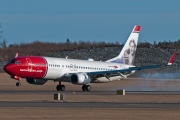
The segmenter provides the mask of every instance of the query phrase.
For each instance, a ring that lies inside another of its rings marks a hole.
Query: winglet
[[[176,50],[170,59],[167,65],[169,66],[172,65],[172,64],[174,60],[176,55]]]

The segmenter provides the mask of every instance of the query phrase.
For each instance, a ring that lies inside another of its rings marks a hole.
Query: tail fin
[[[167,65],[169,66],[172,65],[173,62],[175,58],[176,54],[176,52],[174,52],[174,53],[170,59]]]
[[[133,65],[134,60],[135,56],[135,54],[137,46],[140,29],[140,26],[138,25],[136,25],[133,29],[123,48],[117,57],[111,59],[106,61],[106,62],[110,62],[119,63]]]

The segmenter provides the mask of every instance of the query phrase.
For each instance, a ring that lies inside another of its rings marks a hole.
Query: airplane
[[[137,70],[141,70],[155,68],[159,68],[163,65],[156,65],[137,67],[133,65],[136,50],[137,46],[140,29],[140,25],[135,25],[132,31],[123,48],[119,54],[118,56],[106,61],[95,61],[92,59],[87,60],[83,60],[64,58],[47,57],[39,56],[18,56],[18,52],[16,55],[14,59],[13,59],[4,66],[4,71],[10,75],[13,79],[17,80],[16,86],[20,86],[21,84],[20,82],[21,78],[25,78],[27,83],[37,85],[41,85],[45,84],[48,80],[51,80],[55,82],[59,82],[59,83],[56,87],[57,92],[58,91],[65,91],[65,85],[62,85],[61,82],[69,82],[76,85],[82,85],[82,90],[85,91],[90,91],[91,89],[90,83],[100,83],[109,82],[122,79],[126,79],[129,75],[133,74]],[[176,54],[175,52],[171,58],[171,59],[167,65],[172,65],[172,63]]]

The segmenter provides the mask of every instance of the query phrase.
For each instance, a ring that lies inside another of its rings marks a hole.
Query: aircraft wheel
[[[57,85],[56,88],[57,91],[60,91],[61,90],[60,85]]]
[[[82,88],[83,91],[86,91],[86,85],[83,85]]]
[[[18,87],[22,84],[19,82],[17,82],[16,85]]]
[[[62,90],[60,91],[65,91],[65,85],[61,85],[60,89]]]
[[[90,85],[86,85],[86,90],[89,91],[91,90],[91,86]]]

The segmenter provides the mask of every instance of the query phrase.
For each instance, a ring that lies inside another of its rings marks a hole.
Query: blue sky
[[[0,22],[2,26],[1,28],[3,31],[3,35],[7,40],[7,44],[17,43],[21,43],[32,42],[36,40],[47,42],[65,42],[68,37],[72,41],[77,41],[81,40],[88,41],[98,41],[115,42],[124,43],[132,30],[133,26],[137,24],[141,26],[141,29],[139,41],[142,42],[146,41],[152,43],[155,41],[174,41],[180,38],[180,0],[151,0],[147,1],[143,0],[0,0]]]

